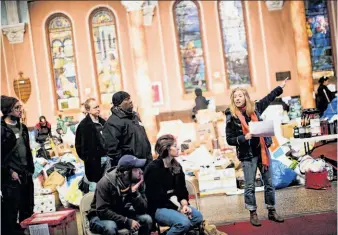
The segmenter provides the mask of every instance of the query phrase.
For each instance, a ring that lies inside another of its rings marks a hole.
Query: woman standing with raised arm
[[[264,183],[265,203],[268,210],[268,218],[276,222],[282,222],[285,220],[275,212],[275,190],[272,184],[272,180],[270,166],[270,158],[268,149],[272,143],[271,137],[252,137],[248,124],[251,120],[252,122],[261,121],[260,116],[274,99],[283,93],[283,89],[286,83],[286,79],[282,84],[269,93],[267,96],[255,103],[251,100],[247,90],[240,88],[235,88],[232,92],[230,97],[231,101],[230,107],[226,111],[226,138],[229,145],[236,146],[236,150],[238,158],[241,161],[243,168],[245,183],[245,190],[244,194],[245,200],[245,206],[250,212],[250,221],[252,225],[257,226],[261,225],[256,212],[257,208],[255,194],[255,182],[257,167],[260,169]]]

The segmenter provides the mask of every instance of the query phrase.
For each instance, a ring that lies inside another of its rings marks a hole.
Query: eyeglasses
[[[18,106],[13,107],[13,110],[18,111],[20,111],[22,109],[22,105],[18,105]]]

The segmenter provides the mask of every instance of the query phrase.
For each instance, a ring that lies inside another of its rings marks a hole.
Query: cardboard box
[[[224,193],[233,191],[237,191],[237,185],[236,180],[235,169],[233,168],[227,168],[229,169],[215,170],[201,171],[200,170],[198,179],[199,181],[199,190],[201,194],[205,195],[219,193]]]
[[[62,156],[66,153],[72,153],[71,149],[68,144],[61,144],[57,146],[56,147],[56,153],[59,155],[57,156]]]
[[[282,134],[284,137],[289,139],[293,137],[294,132],[293,128],[299,125],[295,122],[291,122],[293,123],[290,123],[282,125],[281,124]]]
[[[214,125],[213,123],[208,123],[206,124],[199,124],[196,126],[197,130],[196,129],[197,135],[197,140],[201,142],[201,143],[205,143],[210,139],[216,138],[216,135]]]
[[[48,188],[52,190],[52,192],[55,192],[57,186],[61,186],[64,182],[65,181],[65,177],[64,177],[58,173],[59,172],[53,171],[45,181],[43,184],[44,189],[45,188]]]
[[[221,112],[217,112],[207,109],[203,110],[199,110],[196,116],[197,122],[200,124],[206,124],[212,122],[216,122],[222,120],[226,119],[225,118],[224,114]]]

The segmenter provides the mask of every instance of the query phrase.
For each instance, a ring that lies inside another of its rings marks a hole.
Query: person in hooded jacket
[[[33,158],[30,147],[28,128],[20,121],[22,113],[22,106],[17,98],[5,96],[1,96],[1,109],[3,116],[1,119],[1,191],[3,196],[3,200],[1,208],[1,234],[15,235],[24,233],[17,221],[19,211],[19,223],[33,214],[34,200],[34,187],[32,177],[34,170]]]
[[[145,186],[143,178],[143,173],[141,168],[145,167],[146,159],[139,159],[131,155],[124,155],[118,162],[117,166],[110,169],[97,184],[96,190],[94,196],[88,216],[90,223],[90,230],[95,233],[106,235],[115,235],[121,229],[127,229],[133,232],[138,231],[138,235],[149,235],[152,228],[152,218],[147,214],[148,202],[145,193]]]
[[[132,155],[140,159],[146,159],[147,161],[146,166],[152,159],[151,146],[144,127],[136,112],[133,111],[133,104],[130,96],[127,92],[119,91],[114,94],[112,98],[113,107],[111,108],[112,114],[108,119],[103,129],[103,137],[108,157],[110,157],[112,166],[116,166],[121,156],[128,154]]]
[[[243,168],[245,183],[244,200],[245,198],[245,208],[250,211],[250,221],[252,225],[257,226],[261,225],[256,212],[257,208],[255,194],[255,181],[257,168],[260,170],[264,184],[264,191],[266,208],[268,209],[268,218],[273,221],[278,222],[282,222],[285,220],[275,212],[275,189],[272,183],[271,161],[268,148],[272,145],[272,139],[269,137],[253,137],[248,126],[249,122],[263,121],[260,116],[276,97],[282,94],[286,81],[284,81],[281,86],[279,86],[272,91],[267,96],[256,102],[252,101],[246,89],[242,88],[235,88],[232,92],[230,98],[230,107],[225,111],[226,117],[226,139],[228,144],[232,146],[236,146],[237,157],[241,162]]]
[[[41,144],[45,142],[47,142],[46,141],[48,137],[52,138],[51,128],[51,124],[47,121],[45,116],[40,116],[39,120],[39,124],[38,122],[35,127],[36,131],[36,135],[35,138],[37,142]]]
[[[320,85],[317,90],[316,102],[317,107],[320,112],[320,116],[322,116],[329,104],[335,97],[337,92],[332,92],[328,89],[327,85],[329,84],[329,78],[327,77],[321,77],[318,82],[319,82]]]
[[[199,110],[203,110],[208,108],[209,102],[202,94],[202,90],[200,88],[196,88],[195,91],[196,98],[195,99],[195,107],[193,109],[193,113],[192,118],[194,119]]]

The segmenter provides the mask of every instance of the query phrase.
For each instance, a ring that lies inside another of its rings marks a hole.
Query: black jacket
[[[14,133],[11,128],[7,125],[3,118],[1,118],[1,178],[2,176],[1,181],[3,183],[9,180],[11,180],[11,172],[12,170],[17,172],[17,169],[11,169],[8,165],[9,160],[10,162],[10,155],[6,160],[6,157],[15,146],[16,144],[16,137]],[[34,166],[33,159],[30,147],[29,134],[26,125],[22,124],[21,123],[22,131],[22,136],[24,140],[25,146],[26,144],[27,162],[27,167],[26,171],[33,174],[34,172]],[[17,126],[20,128],[20,123],[18,122]]]
[[[147,210],[147,199],[145,195],[145,187],[144,182],[135,193],[130,192],[126,194],[122,194],[120,190],[119,184],[117,181],[117,172],[116,168],[112,168],[107,172],[97,184],[95,193],[93,201],[91,205],[91,209],[88,214],[89,218],[90,218],[96,215],[102,220],[111,220],[117,223],[118,228],[131,228],[132,219],[127,217],[132,213],[129,211],[131,204],[134,209],[134,215],[140,215],[145,214]]]
[[[102,141],[100,141],[101,135],[97,130],[94,123],[88,114],[80,123],[77,128],[76,132],[75,145],[77,153],[84,162],[85,168],[85,174],[89,181],[97,182],[101,179],[103,172],[101,165],[101,158],[107,154],[104,148]],[[106,121],[99,116],[99,122],[103,127]]]
[[[112,165],[115,166],[117,165],[119,159],[124,155],[129,154],[134,156],[140,159],[148,159],[147,163],[152,160],[151,146],[149,141],[144,127],[135,112],[128,114],[118,109],[114,108],[112,110],[112,114],[107,121],[103,129],[103,135],[106,148],[108,152],[108,156],[112,159]]]
[[[318,110],[319,110],[322,115],[327,108],[329,103],[335,98],[335,93],[337,92],[331,92],[326,85],[321,84],[318,88],[317,93],[316,101]],[[325,91],[329,100],[329,102],[327,99],[324,92]]]
[[[52,137],[51,128],[50,122],[49,124],[48,121],[45,126],[41,126],[40,123],[36,124],[35,128],[36,134],[35,136],[36,142],[40,143],[44,143],[48,137]]]
[[[149,201],[150,202],[148,206],[149,210],[148,211],[151,216],[153,216],[158,208],[165,208],[177,210],[177,206],[172,203],[169,199],[172,195],[177,195],[178,202],[184,199],[189,201],[189,194],[186,187],[185,179],[185,175],[183,171],[182,166],[179,174],[174,174],[174,179],[173,188],[168,188],[169,183],[165,181],[165,175],[166,173],[164,163],[162,159],[156,159],[149,164],[146,168],[144,175],[144,179],[146,184],[146,194]],[[172,189],[174,190],[173,194],[167,192]]]
[[[242,130],[242,128],[240,120],[232,115],[229,108],[225,111],[226,117],[226,139],[228,144],[232,146],[236,146],[236,150],[237,154],[239,160],[246,160],[251,158],[260,154],[260,145],[259,138],[256,137],[252,138],[249,146],[249,141],[246,140]],[[256,101],[255,108],[255,112],[259,120],[263,120],[259,117],[274,99],[283,93],[283,89],[279,86],[276,88],[265,97],[257,102]],[[271,137],[265,137],[265,142],[268,148],[272,143]],[[247,123],[252,120],[244,113]]]

